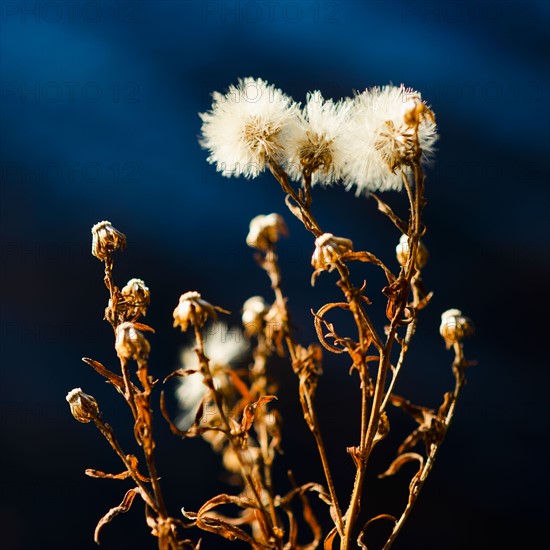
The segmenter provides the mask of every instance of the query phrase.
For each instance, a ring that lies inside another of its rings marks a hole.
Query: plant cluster
[[[424,164],[432,158],[437,137],[435,116],[418,93],[402,86],[371,89],[341,101],[325,100],[318,90],[309,94],[303,106],[261,79],[245,78],[224,94],[214,93],[212,109],[202,115],[201,143],[209,152],[208,160],[225,176],[257,177],[267,169],[281,186],[288,209],[313,236],[311,285],[326,272],[332,273],[342,294],[341,302],[328,302],[312,314],[318,342],[300,343],[292,329],[277,251],[279,238],[289,233],[284,219],[275,212],[252,219],[246,243],[256,251],[255,260],[269,278],[272,297],[250,296],[242,306],[242,331],[234,338],[209,338],[229,331],[222,316],[230,312],[209,302],[198,291],[183,292],[173,312],[173,326],[193,336],[194,345],[181,353],[181,367],[167,376],[162,384],[177,382],[175,393],[180,409],[179,417],[172,419],[162,390],[158,410],[177,437],[205,439],[222,458],[222,463],[240,489],[234,494],[215,494],[196,513],[184,509],[176,516],[167,511],[154,461],[155,441],[153,434],[154,389],[158,384],[149,367],[150,344],[146,335],[154,330],[142,321],[150,302],[150,291],[141,279],[133,279],[120,289],[113,280],[113,253],[126,247],[126,237],[106,220],[92,227],[92,254],[104,263],[104,280],[110,296],[104,317],[114,329],[114,345],[121,367],[111,370],[91,358],[83,359],[114,386],[132,412],[134,437],[142,452],[145,465],[122,449],[95,399],[78,388],[66,395],[73,415],[79,422],[93,422],[123,462],[124,470],[118,475],[87,469],[88,476],[132,480],[134,486],[97,524],[95,541],[104,525],[127,510],[138,495],[145,504],[147,524],[161,549],[199,548],[200,544],[184,535],[192,527],[245,543],[257,550],[366,547],[368,527],[378,521],[390,522],[384,550],[392,546],[416,501],[450,425],[469,363],[464,356],[462,340],[474,332],[471,320],[454,307],[442,313],[440,331],[448,349],[453,349],[454,389],[445,393],[437,410],[416,404],[395,392],[396,381],[405,364],[421,313],[433,297],[422,281],[422,271],[428,261],[422,212],[425,202]],[[356,380],[361,404],[357,440],[346,447],[356,476],[346,502],[339,498],[330,464],[331,449],[326,447],[314,399],[327,356],[344,355]],[[356,248],[351,240],[324,230],[313,214],[314,186],[335,184],[373,198],[396,231],[396,266],[388,266],[370,250]],[[280,415],[276,407],[277,385],[268,371],[275,356],[287,358],[297,381],[299,403],[317,449],[325,479],[299,484],[290,476],[291,489],[283,493],[274,484],[273,469],[283,441]],[[412,416],[416,427],[398,448],[382,477],[393,475],[407,462],[419,465],[408,486],[409,495],[400,516],[382,512],[359,526],[369,459],[390,431],[392,409]],[[357,262],[369,264],[384,274],[385,326],[374,326],[365,282],[354,283],[350,267]],[[404,189],[408,199],[408,217],[401,217],[377,192]],[[309,500],[314,494],[325,503],[333,528],[324,533]],[[336,309],[345,312],[356,326],[352,334],[343,334],[331,319]],[[303,526],[308,527],[310,542],[303,542]],[[239,513],[221,513],[231,504]]]

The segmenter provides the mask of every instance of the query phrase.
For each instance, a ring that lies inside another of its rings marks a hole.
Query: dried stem
[[[419,160],[414,166],[415,186],[414,198],[408,193],[411,204],[408,241],[409,255],[407,264],[395,283],[401,283],[401,290],[395,299],[397,303],[387,334],[386,342],[382,351],[380,358],[368,426],[359,458],[356,462],[357,471],[349,507],[346,513],[346,528],[344,537],[341,541],[340,550],[347,550],[353,539],[353,529],[361,507],[361,499],[368,460],[372,450],[374,438],[378,430],[382,410],[387,374],[390,367],[391,352],[398,328],[406,303],[407,296],[411,285],[411,280],[416,271],[416,257],[420,235],[420,217],[423,200],[423,176]]]
[[[304,413],[310,420],[308,426],[314,437],[322,465],[323,471],[334,509],[336,518],[336,525],[339,533],[343,533],[344,523],[332,476],[324,443],[315,408],[312,401],[311,396],[308,392],[300,392],[300,398]],[[281,286],[281,273],[274,245],[267,253],[263,265],[270,278],[275,296],[275,302],[280,310],[285,313],[283,316],[286,321],[282,327],[282,331],[292,363],[296,364],[300,359],[297,354],[297,345],[294,341],[289,326],[289,313]]]
[[[197,348],[197,355],[208,385],[212,393],[226,434],[229,442],[239,462],[241,473],[246,487],[252,495],[256,503],[258,510],[262,513],[268,532],[270,539],[275,542],[277,548],[282,548],[280,538],[276,536],[274,529],[274,521],[277,517],[273,517],[265,509],[260,495],[255,482],[251,474],[248,470],[246,463],[242,456],[242,446],[235,440],[230,423],[223,406],[223,400],[221,394],[215,389],[212,376],[209,365],[209,361],[205,353],[203,340],[194,306],[192,306],[192,311],[191,316],[194,329]]]
[[[127,470],[136,484],[141,490],[141,494],[148,506],[152,508],[155,512],[159,513],[159,508],[155,499],[150,494],[146,486],[137,473],[119,444],[110,425],[106,423],[100,418],[96,417],[93,421],[97,428],[107,440],[115,452],[123,462]]]
[[[144,441],[136,440],[143,450],[154,495],[154,500],[147,492],[147,503],[157,514],[163,523],[171,521],[165,504],[161,489],[154,459],[154,446],[152,419],[150,412],[150,396],[152,389],[148,374],[147,362],[142,360],[138,361],[139,378],[144,390],[140,395],[142,402],[138,404],[136,389],[131,379],[128,361],[121,357],[120,362],[124,385],[124,397],[132,413],[135,422],[142,421],[146,423]],[[106,310],[105,317],[112,326],[116,336],[117,327],[124,321],[124,316],[119,314],[118,309],[120,294],[113,280],[113,257],[108,257],[105,261],[105,272],[104,281],[110,295],[109,304]],[[110,427],[99,420],[95,423],[128,468],[129,463],[119,446]],[[178,543],[174,534],[170,531],[167,539],[159,534],[158,538],[159,548],[178,548]],[[144,488],[143,482],[139,481],[138,485],[143,492]],[[132,478],[136,480],[136,474],[129,468]],[[140,413],[140,408],[147,411],[147,415]]]
[[[266,423],[266,415],[261,409],[256,415],[256,419],[254,426],[257,433],[262,458],[263,472],[263,482],[269,501],[269,508],[273,525],[277,527],[278,521],[275,509],[272,479],[273,450],[270,446],[268,429]],[[260,332],[254,356],[254,364],[251,370],[252,383],[252,387],[255,391],[255,398],[267,395],[267,390],[266,363],[270,352],[266,337],[264,333]]]
[[[466,380],[464,375],[464,371],[468,364],[464,356],[462,343],[454,343],[453,346],[455,354],[455,358],[453,364],[453,371],[455,378],[455,387],[447,404],[448,409],[443,421],[438,442],[431,443],[428,456],[423,466],[421,471],[415,478],[410,488],[409,498],[405,509],[400,517],[396,522],[394,526],[391,534],[384,546],[382,550],[389,550],[397,537],[417,500],[421,490],[428,476],[432,469],[438,452],[454,417],[458,398]]]

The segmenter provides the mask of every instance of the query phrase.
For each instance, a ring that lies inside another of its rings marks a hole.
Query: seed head
[[[449,309],[441,315],[440,333],[446,343],[446,347],[450,348],[452,344],[460,342],[464,337],[473,335],[474,327],[471,319],[463,315],[461,311],[457,309]]]
[[[335,262],[344,254],[353,250],[353,244],[351,240],[344,238],[336,237],[330,233],[324,233],[315,240],[315,248],[311,262],[312,266],[317,270],[326,270],[331,271],[334,267]]]
[[[403,234],[400,239],[399,243],[396,247],[396,256],[398,261],[401,266],[406,266],[408,260],[409,254],[409,250],[408,235]],[[425,266],[427,262],[429,257],[429,253],[427,249],[423,243],[420,240],[416,253],[416,260],[415,264],[417,269],[421,269]]]
[[[126,239],[125,235],[115,229],[109,221],[101,221],[93,226],[91,231],[93,239],[92,242],[92,255],[102,261],[105,261],[110,258],[113,252],[118,249],[124,250],[126,246]]]
[[[178,306],[174,309],[173,316],[174,320],[173,327],[180,327],[183,332],[187,331],[189,324],[195,320],[197,327],[203,327],[208,318],[217,319],[216,308],[206,301],[201,298],[201,294],[195,291],[183,293],[180,297]]]
[[[125,306],[127,313],[127,318],[136,319],[141,315],[145,316],[148,307],[150,303],[150,292],[142,279],[133,278],[121,289],[121,293],[124,298]]]
[[[123,360],[133,359],[139,362],[147,359],[150,352],[150,344],[143,334],[137,329],[133,323],[129,322],[124,322],[117,326],[116,331],[115,349],[119,358]]]
[[[66,399],[70,406],[71,412],[74,418],[81,423],[88,423],[100,415],[97,402],[94,397],[85,393],[79,388],[75,388],[67,394]]]
[[[278,241],[279,237],[288,235],[288,230],[285,221],[279,214],[272,213],[268,215],[259,215],[252,219],[249,228],[249,232],[246,241],[249,246],[260,250],[267,251],[272,248],[274,244]]]

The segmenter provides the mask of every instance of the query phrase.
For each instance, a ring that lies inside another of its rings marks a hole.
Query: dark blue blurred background
[[[314,290],[309,287],[311,238],[286,211],[280,189],[268,174],[254,181],[224,179],[211,169],[197,141],[201,112],[210,108],[210,94],[245,76],[264,77],[300,101],[314,88],[336,99],[368,86],[405,83],[420,90],[437,115],[441,137],[435,165],[428,171],[425,243],[432,253],[424,281],[436,294],[422,321],[399,391],[433,407],[452,384],[450,357],[437,333],[440,312],[457,306],[474,319],[478,335],[467,344],[467,354],[480,362],[471,372],[453,425],[418,504],[395,549],[533,548],[548,514],[548,461],[544,446],[548,433],[548,315],[549,219],[548,172],[549,140],[549,3],[540,1],[318,1],[1,2],[1,228],[2,288],[0,405],[2,429],[1,547],[20,550],[94,548],[93,529],[98,517],[121,500],[125,483],[86,478],[84,468],[120,470],[111,450],[92,426],[75,423],[63,398],[76,386],[95,396],[126,446],[132,449],[128,414],[115,394],[80,358],[87,355],[115,368],[112,334],[102,317],[106,297],[100,263],[90,255],[90,226],[106,218],[128,236],[128,249],[118,260],[115,274],[120,285],[133,276],[144,278],[153,295],[147,320],[158,331],[153,337],[152,372],[161,379],[175,367],[184,337],[171,328],[171,314],[181,292],[198,289],[209,300],[232,311],[229,322],[238,323],[240,304],[253,293],[270,298],[268,283],[244,242],[251,217],[277,211],[286,217],[292,235],[280,245],[285,288],[300,341],[314,341],[309,310],[338,295],[332,275],[323,275]],[[171,510],[194,509],[219,490],[230,490],[219,477],[218,459],[202,441],[179,441],[158,421],[159,465]],[[347,497],[354,470],[344,446],[356,444],[358,392],[342,361],[327,358],[318,398],[342,500]],[[370,201],[335,188],[315,191],[314,209],[322,226],[391,262],[398,235]],[[292,465],[298,481],[321,480],[312,442],[294,398],[295,380],[284,363],[276,365],[281,387],[285,456],[279,460],[278,476],[284,486],[286,469]],[[102,548],[152,548],[140,504],[104,529]],[[396,503],[405,504],[407,476],[372,482],[369,511],[397,513]],[[379,278],[359,266],[355,281],[369,278],[369,295],[379,307]],[[388,466],[389,449],[372,461],[372,476]],[[384,197],[401,209],[404,200],[392,192]],[[219,547],[209,538],[206,548]]]

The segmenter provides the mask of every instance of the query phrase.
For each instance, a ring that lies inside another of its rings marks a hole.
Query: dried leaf
[[[137,417],[134,426],[134,432],[136,440],[143,448],[146,455],[150,455],[154,448],[155,444],[152,438],[151,428],[152,424],[152,412],[149,406],[148,397],[146,393],[142,392],[134,395],[134,402],[136,406]]]
[[[218,535],[231,541],[234,541],[238,539],[250,545],[253,550],[267,550],[269,547],[256,542],[250,535],[241,529],[222,520],[208,516],[204,516],[197,519],[196,526],[201,529]]]
[[[329,303],[320,308],[317,312],[312,311],[314,318],[314,324],[316,332],[320,342],[325,348],[334,353],[339,354],[343,353],[348,350],[345,348],[338,348],[326,341],[326,337],[323,331],[323,325],[331,331],[328,336],[332,337],[340,341],[343,339],[338,338],[335,333],[331,324],[328,324],[324,319],[324,315],[330,310],[338,307],[349,311],[349,304],[346,302],[341,302],[339,303]]]
[[[92,469],[85,470],[85,474],[90,477],[108,479],[112,479],[123,480],[132,476],[129,470],[126,470],[118,474],[109,474],[98,470]],[[135,473],[140,480],[146,482],[150,482],[150,479],[147,477],[142,475],[138,470],[138,458],[130,454],[125,457],[130,463],[132,471]]]
[[[243,496],[236,496],[227,494],[220,494],[210,499],[201,507],[197,513],[197,518],[223,504],[234,504],[242,508],[257,508],[257,504],[255,501]]]
[[[402,397],[396,394],[391,393],[390,400],[391,404],[402,409],[413,417],[418,424],[423,425],[427,416],[435,416],[435,411],[426,407],[416,405]]]
[[[110,509],[99,521],[96,527],[94,534],[94,541],[99,545],[99,536],[100,532],[104,525],[110,522],[113,518],[122,513],[126,513],[130,508],[134,500],[136,495],[140,493],[140,489],[136,487],[127,491],[120,505]]]
[[[386,204],[383,200],[373,193],[369,194],[377,201],[378,209],[390,219],[394,224],[403,234],[407,234],[408,232],[407,224],[400,218],[394,213],[390,206]]]
[[[368,526],[376,521],[381,520],[387,520],[391,521],[395,524],[397,520],[394,516],[387,514],[379,514],[366,522],[359,535],[357,541],[358,546],[364,550],[369,550],[364,542],[364,537],[366,530]]]
[[[168,424],[173,434],[183,437],[186,437],[187,433],[186,431],[181,430],[174,424],[169,415],[166,406],[164,394],[164,391],[161,391],[160,400],[160,407],[161,413],[164,418]]]
[[[373,442],[373,446],[382,440],[389,434],[390,428],[389,420],[387,416],[386,412],[382,412],[379,419],[377,431],[374,437]]]
[[[239,392],[243,398],[249,401],[251,398],[250,392],[247,386],[233,369],[225,369],[223,372],[229,376],[233,385]]]
[[[337,534],[337,529],[335,526],[328,534],[326,537],[324,541],[324,545],[323,546],[324,550],[332,550],[333,546],[334,540]]]
[[[205,514],[216,507],[223,504],[235,504],[241,507],[254,508],[255,504],[248,499],[225,494],[220,494],[206,502],[201,508],[198,513],[187,512],[182,508],[182,514],[188,519],[194,521],[195,525],[201,529],[211,532],[233,541],[237,539],[241,540],[247,543],[255,550],[263,550],[267,547],[258,543],[247,533],[238,527],[217,517],[210,516]]]
[[[286,511],[289,521],[289,532],[288,541],[285,545],[284,550],[315,550],[319,545],[319,541],[321,540],[322,532],[321,528],[309,504],[306,494],[306,492],[315,486],[312,484],[306,484],[297,488],[292,472],[290,470],[288,474],[295,491],[290,499],[286,501],[278,501],[278,504]],[[305,521],[311,529],[314,538],[310,543],[303,545],[297,544],[298,527],[292,510],[290,506],[291,500],[298,494],[302,504],[302,515]],[[322,492],[325,489],[321,488]]]
[[[194,424],[187,430],[180,430],[172,421],[167,410],[165,400],[164,393],[162,390],[160,398],[160,406],[161,414],[168,424],[173,434],[182,437],[197,437],[208,431],[214,431],[225,432],[220,428],[212,426],[208,426],[198,427],[197,422],[197,417],[199,420],[202,416],[202,401],[197,412]]]
[[[120,393],[124,394],[125,385],[123,377],[116,374],[112,372],[105,367],[99,362],[89,358],[83,357],[82,361],[89,365],[93,368],[100,374],[106,378],[115,386]],[[132,384],[134,391],[138,391],[138,389]]]
[[[287,515],[289,524],[288,531],[288,541],[285,545],[283,550],[292,550],[298,546],[297,541],[298,531],[298,527],[296,522],[294,518],[294,515],[289,506],[283,509]]]
[[[382,292],[388,299],[386,310],[386,317],[392,322],[400,310],[402,306],[404,307],[409,288],[406,280],[402,278],[398,278],[389,285],[383,288]],[[399,321],[403,324],[411,321],[404,319]]]
[[[315,516],[305,493],[301,493],[300,496],[301,501],[303,510],[302,515],[305,521],[311,529],[313,536],[313,541],[307,545],[301,545],[302,550],[312,550],[318,547],[322,534],[322,530]],[[331,510],[335,507],[331,506]]]
[[[286,194],[285,198],[285,202],[287,206],[294,216],[296,216],[298,219],[304,223],[303,216],[300,208],[294,204],[293,205],[293,200],[291,196]]]
[[[286,506],[297,496],[306,492],[314,492],[318,493],[319,498],[328,505],[332,506],[332,501],[329,495],[322,485],[317,483],[309,482],[293,489],[289,492],[283,497],[277,497],[276,501],[277,505],[282,507]]]
[[[435,292],[431,291],[430,292],[424,295],[424,296],[419,302],[416,307],[417,311],[423,309],[428,305],[434,294],[434,293]]]
[[[400,454],[404,453],[415,447],[417,443],[421,440],[422,436],[422,431],[419,429],[415,429],[410,435],[406,437],[402,444],[398,447],[397,453]]]
[[[151,393],[152,389],[156,384],[159,380],[155,380],[150,376],[149,376],[147,367],[146,363],[141,363],[137,370],[137,374],[143,389],[147,398]]]
[[[401,468],[405,464],[412,461],[416,460],[420,463],[420,467],[418,471],[417,475],[422,471],[424,464],[424,457],[417,453],[411,452],[402,454],[395,459],[387,470],[377,476],[380,478],[396,474]]]
[[[241,433],[247,433],[251,428],[254,422],[256,411],[258,407],[275,399],[277,399],[277,397],[273,395],[267,395],[259,398],[256,402],[247,404],[243,412],[243,416],[241,422],[240,429]]]
[[[384,272],[390,284],[395,281],[395,277],[391,271],[387,267],[378,257],[371,253],[366,251],[359,251],[355,252],[347,252],[341,256],[341,260],[346,261],[358,261],[366,263],[371,263],[381,268]]]
[[[202,371],[199,369],[191,369],[181,368],[174,371],[171,373],[164,379],[163,383],[174,377],[178,376],[182,377],[197,373],[199,373]]]
[[[134,322],[133,325],[135,328],[141,331],[151,332],[154,333],[155,331],[153,328],[145,324],[137,322]]]

